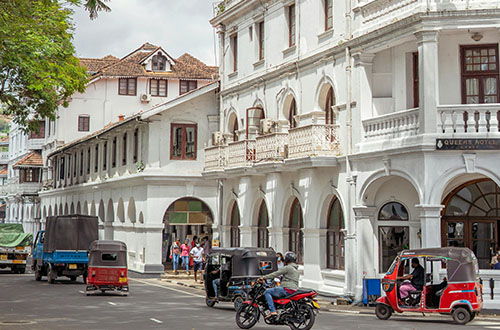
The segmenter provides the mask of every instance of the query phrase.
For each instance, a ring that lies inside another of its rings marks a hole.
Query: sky
[[[74,21],[75,29],[74,43],[78,57],[99,58],[109,55],[120,57],[126,55],[139,47],[146,42],[160,46],[170,55],[176,58],[187,52],[209,65],[216,65],[214,53],[214,32],[209,22],[213,15],[212,3],[216,0],[111,0],[108,4],[111,8],[111,12],[100,12],[98,18],[94,20],[90,20],[86,11],[80,8],[75,9]]]

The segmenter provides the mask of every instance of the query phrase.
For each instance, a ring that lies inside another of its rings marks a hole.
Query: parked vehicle
[[[482,308],[483,303],[482,296],[482,287],[478,275],[479,270],[477,260],[473,252],[467,248],[447,247],[449,248],[434,248],[402,251],[395,259],[382,281],[382,288],[385,292],[386,296],[378,298],[376,308],[376,316],[380,319],[385,320],[389,318],[394,311],[401,313],[407,311],[427,313],[433,313],[450,314],[457,323],[465,324],[473,320]],[[418,258],[425,271],[425,282],[422,290],[410,291],[409,298],[404,301],[400,299],[399,289],[402,283],[398,278],[405,273],[409,273],[409,264],[412,258]],[[447,280],[440,283],[433,281],[442,265],[446,266]]]
[[[35,280],[40,281],[43,276],[47,276],[47,281],[52,284],[59,276],[67,276],[74,282],[81,274],[85,283],[87,277],[88,257],[88,250],[91,243],[98,238],[98,224],[97,217],[93,216],[75,215],[64,215],[66,216],[47,217],[46,228],[38,233],[33,246],[33,261],[32,268],[35,274]]]
[[[218,302],[233,302],[236,311],[242,302],[246,300],[249,291],[253,283],[257,278],[277,270],[277,259],[275,251],[270,248],[220,248],[214,247],[206,259],[207,261],[205,266],[204,279],[206,295],[206,302],[207,306],[212,307]],[[215,295],[213,287],[213,281],[218,278],[220,281],[218,292],[218,296],[213,299]]]
[[[89,250],[88,275],[86,293],[88,295],[99,290],[103,293],[106,291],[119,291],[123,294],[128,295],[129,289],[127,273],[127,249],[126,244],[120,241],[110,240],[97,240],[91,243]]]
[[[312,290],[298,290],[293,293],[285,297],[277,299],[273,299],[278,315],[269,318],[263,317],[266,324],[271,325],[287,325],[293,330],[308,330],[313,327],[315,320],[315,316],[319,308],[318,304],[313,298],[318,294]],[[268,306],[264,294],[266,287],[263,283],[256,282],[253,286],[249,293],[250,300],[243,302],[240,306],[235,316],[236,324],[242,329],[248,329],[254,326],[259,320],[261,315],[266,316],[269,312]]]
[[[0,224],[0,268],[5,268],[10,267],[12,273],[17,273],[21,274],[25,273],[26,267],[26,260],[29,254],[33,236],[29,233],[24,233],[22,224]]]

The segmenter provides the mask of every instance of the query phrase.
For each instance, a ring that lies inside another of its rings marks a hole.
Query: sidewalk
[[[324,311],[357,314],[370,314],[375,315],[375,307],[365,306],[361,306],[354,304],[346,305],[337,303],[338,298],[325,297],[320,294],[317,298],[317,301],[320,306],[320,310]],[[187,287],[198,289],[204,291],[205,289],[204,284],[199,282],[194,282],[194,276],[191,271],[191,275],[186,275],[185,272],[181,272],[177,275],[174,275],[170,270],[161,276],[161,280],[165,282]],[[484,310],[476,317],[479,319],[488,319],[499,320],[500,316],[500,310]],[[422,316],[422,313],[406,312],[403,314],[394,314],[400,316]]]

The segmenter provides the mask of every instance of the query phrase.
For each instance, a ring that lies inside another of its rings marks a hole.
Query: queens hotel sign
[[[472,139],[468,138],[466,139],[436,139],[436,150],[500,150],[500,139],[474,138]]]

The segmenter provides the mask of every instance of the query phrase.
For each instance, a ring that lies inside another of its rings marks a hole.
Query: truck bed
[[[44,253],[44,260],[47,262],[56,264],[63,263],[88,263],[88,258],[87,251],[71,251],[57,250],[51,253]]]

